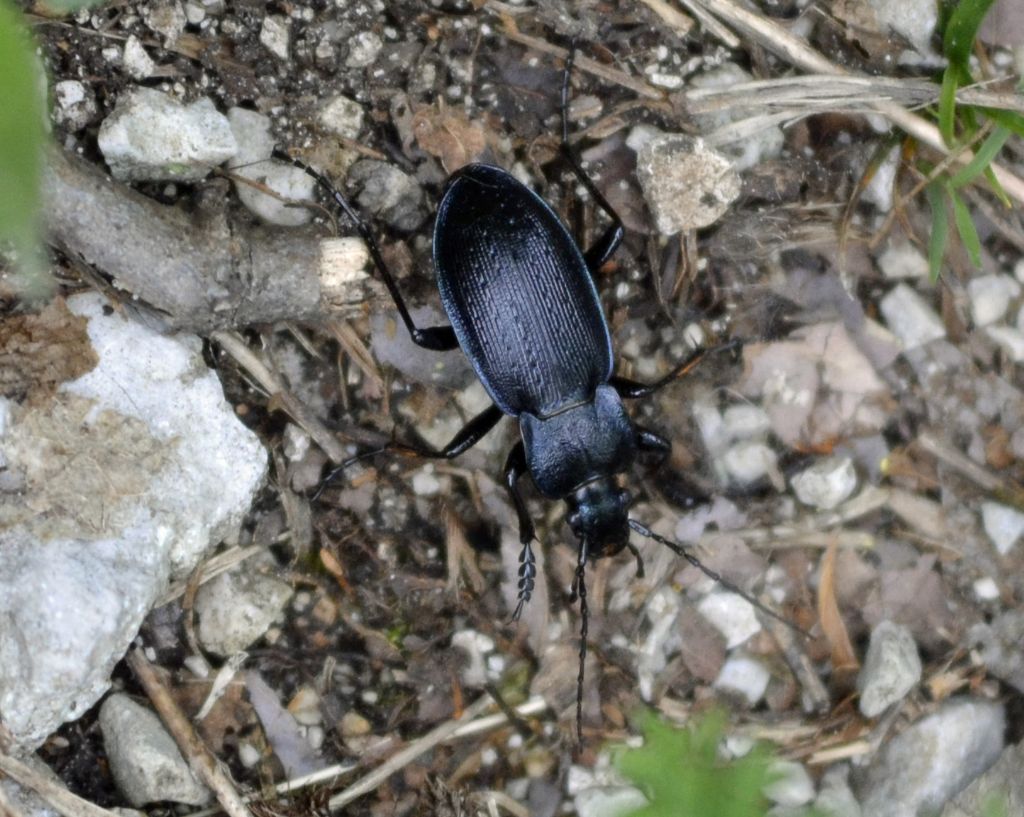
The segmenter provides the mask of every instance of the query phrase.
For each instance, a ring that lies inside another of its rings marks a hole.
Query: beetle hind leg
[[[504,472],[505,482],[517,514],[519,526],[521,547],[519,559],[517,604],[511,618],[512,622],[518,620],[526,603],[530,601],[534,589],[537,572],[535,557],[531,544],[535,537],[535,529],[521,494],[518,488],[518,481],[527,472],[524,444],[520,441],[511,450],[505,464]]]
[[[561,92],[561,135],[560,152],[570,166],[575,176],[609,218],[612,223],[595,243],[583,253],[589,271],[594,275],[612,256],[620,244],[624,234],[623,221],[584,169],[569,140],[569,114],[570,78],[577,48],[575,38],[571,44],[564,68]]]
[[[384,259],[370,225],[366,221],[325,175],[279,148],[275,148],[272,153],[273,158],[289,163],[302,170],[316,181],[348,218],[366,244],[371,257],[414,343],[421,347],[436,351],[448,351],[458,347],[458,341],[451,325],[422,328],[416,326],[397,284]]]

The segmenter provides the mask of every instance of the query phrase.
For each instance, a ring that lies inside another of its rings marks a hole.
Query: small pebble
[[[967,291],[970,302],[972,318],[976,326],[987,326],[1000,320],[1006,313],[1011,299],[1016,297],[1020,292],[1021,286],[1011,276],[1000,274],[992,274],[972,278],[967,285]]]
[[[1011,507],[993,502],[983,502],[981,509],[983,526],[986,532],[1000,554],[1004,555],[1013,547],[1024,532],[1024,514]]]
[[[87,126],[97,114],[97,105],[92,89],[77,80],[65,80],[54,84],[54,99],[55,105],[53,115],[56,122],[72,132],[77,131]]]
[[[995,581],[990,577],[984,577],[976,580],[973,584],[973,590],[978,599],[982,601],[992,601],[998,599],[1000,596],[999,588]]]
[[[804,504],[824,510],[834,509],[852,494],[858,482],[852,460],[848,457],[828,457],[815,463],[792,478],[791,483],[797,498]]]
[[[938,339],[945,337],[946,333],[944,324],[939,316],[918,293],[905,284],[899,284],[880,301],[880,309],[890,330],[901,340],[905,349],[912,349]]]
[[[916,644],[910,632],[906,627],[883,620],[872,630],[868,651],[857,681],[857,687],[860,694],[859,708],[864,717],[873,718],[879,716],[891,705],[903,699],[921,680],[922,668]]]
[[[810,802],[815,797],[815,789],[814,784],[804,766],[797,762],[779,760],[772,763],[769,771],[775,779],[763,788],[763,794],[774,803],[787,807],[798,807]]]
[[[763,442],[753,441],[742,441],[730,447],[723,455],[722,462],[728,475],[736,482],[741,485],[747,485],[755,482],[765,477],[769,477],[777,471],[777,456],[772,448]]]
[[[142,80],[148,78],[157,66],[136,36],[132,35],[125,42],[122,61],[125,70],[134,80]]]
[[[371,724],[366,718],[355,712],[350,710],[343,715],[340,726],[340,730],[342,735],[347,738],[365,736],[371,732]]]
[[[1016,328],[1004,326],[987,326],[985,331],[989,336],[1009,357],[1014,363],[1024,363],[1024,332]]]
[[[727,407],[723,414],[723,420],[726,434],[731,440],[762,439],[767,435],[771,428],[771,422],[767,412],[758,406],[747,404],[740,404]]]
[[[763,663],[753,658],[742,655],[734,655],[727,659],[713,685],[716,689],[739,696],[752,706],[761,700],[766,692],[770,677],[770,673]]]
[[[286,62],[289,57],[290,35],[290,23],[286,17],[278,15],[268,15],[264,18],[259,37],[261,44],[279,59]]]
[[[321,125],[329,133],[349,139],[357,139],[361,131],[364,117],[364,109],[359,103],[347,97],[339,95],[333,98],[321,111],[318,118]]]
[[[715,591],[706,595],[697,605],[699,613],[726,638],[726,649],[731,649],[744,643],[762,629],[752,605],[744,599],[733,593],[725,591]]]
[[[248,742],[240,742],[238,745],[238,752],[239,762],[246,768],[252,768],[260,761],[261,757],[260,751]]]
[[[877,257],[877,265],[885,277],[892,280],[909,278],[916,279],[927,278],[930,273],[928,260],[920,250],[912,244],[906,241],[890,242],[885,250]]]
[[[350,68],[364,68],[373,64],[383,46],[383,42],[377,34],[371,31],[365,31],[356,35],[349,44],[349,51],[346,61],[346,66]]]

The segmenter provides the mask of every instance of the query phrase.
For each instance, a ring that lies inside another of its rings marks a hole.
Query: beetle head
[[[568,521],[573,531],[580,540],[588,543],[589,554],[597,558],[615,555],[625,548],[629,540],[628,509],[631,499],[628,492],[618,486],[613,478],[601,478],[580,486],[566,499],[570,510]]]

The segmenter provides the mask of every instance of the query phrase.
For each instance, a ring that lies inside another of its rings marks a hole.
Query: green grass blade
[[[955,114],[956,92],[959,86],[958,79],[958,71],[951,63],[944,71],[939,99],[938,112],[938,120],[939,128],[945,144],[949,147],[953,147],[955,142]]]
[[[977,268],[981,268],[981,246],[978,234],[969,210],[961,197],[951,186],[947,186],[947,192],[953,207],[954,221],[960,238],[972,264]]]
[[[979,28],[994,0],[960,0],[949,19],[944,33],[943,44],[943,53],[952,65],[966,70],[971,51]]]
[[[990,165],[984,169],[984,174],[992,190],[1006,208],[1012,208],[1013,204],[1009,196],[999,181]]]
[[[949,181],[954,188],[958,188],[970,183],[985,171],[998,154],[1011,134],[1010,130],[1001,126],[997,126],[980,145],[971,161],[951,177]]]
[[[937,280],[941,272],[942,262],[948,242],[948,215],[945,203],[944,188],[940,182],[931,182],[925,190],[931,208],[932,218],[931,232],[928,243],[928,255],[930,274],[933,281]]]
[[[44,297],[51,288],[40,247],[40,189],[45,136],[43,98],[33,43],[18,11],[5,0],[0,0],[0,138],[0,240],[8,242],[15,250],[18,261],[17,288],[24,297]]]
[[[1024,137],[1024,116],[1013,111],[998,109],[985,108],[981,109],[986,116],[997,124],[1008,129],[1013,133],[1018,136]]]

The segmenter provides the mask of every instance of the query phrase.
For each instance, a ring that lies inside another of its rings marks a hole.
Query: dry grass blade
[[[682,35],[688,34],[694,25],[694,20],[664,0],[642,0],[640,1],[654,12],[668,25]]]
[[[777,23],[739,5],[732,0],[687,0],[695,6],[699,6],[737,29],[763,47],[805,71],[812,73],[848,77],[851,73],[834,63]],[[894,102],[881,101],[873,109],[884,116],[897,127],[943,155],[949,152],[937,127]],[[1024,204],[1024,180],[994,162],[989,166],[1007,194]],[[965,164],[973,158],[971,151],[965,151],[960,160]]]
[[[839,611],[835,589],[835,568],[838,548],[833,544],[827,549],[822,561],[821,573],[818,596],[818,613],[822,629],[830,645],[833,674],[849,678],[859,667],[859,662],[855,653],[846,628]]]

